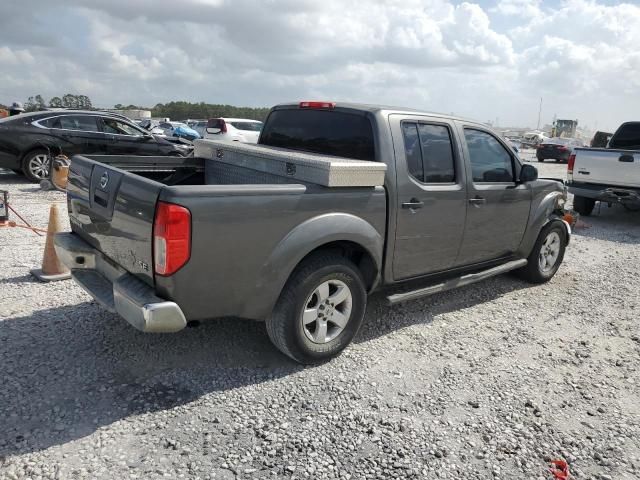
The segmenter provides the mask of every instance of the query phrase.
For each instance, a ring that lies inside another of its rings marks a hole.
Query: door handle
[[[421,208],[424,206],[424,202],[421,201],[415,198],[413,198],[408,202],[406,202],[402,203],[402,208],[409,209],[416,209]]]
[[[626,155],[620,155],[619,160],[621,162],[625,162],[630,163],[634,162],[634,158],[633,155],[624,154]]]
[[[486,204],[486,199],[481,197],[475,196],[477,197],[472,198],[468,200],[469,203],[475,206]]]

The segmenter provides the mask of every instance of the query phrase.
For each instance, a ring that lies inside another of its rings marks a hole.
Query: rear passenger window
[[[53,128],[58,128],[72,130],[97,132],[99,131],[97,126],[96,117],[94,116],[72,115],[67,116],[62,116],[58,118],[59,122],[56,122]]]
[[[417,125],[413,123],[402,123],[405,148],[405,153],[408,171],[411,176],[420,181],[424,181],[423,165],[419,139]]]
[[[464,129],[465,136],[471,164],[473,181],[480,183],[490,183],[513,182],[514,178],[512,159],[510,154],[495,137],[488,133],[483,131],[472,129]]]
[[[455,183],[455,171],[451,137],[448,127],[441,125],[403,122],[402,125],[405,148],[405,152],[409,174],[417,180],[424,183]]]

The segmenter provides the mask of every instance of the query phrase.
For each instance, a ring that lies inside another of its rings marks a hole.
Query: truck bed
[[[251,318],[264,318],[264,301],[247,302],[247,298],[273,294],[263,278],[276,278],[280,272],[270,272],[280,243],[295,239],[294,230],[308,220],[331,215],[331,223],[349,220],[348,225],[371,224],[377,233],[371,235],[377,243],[371,250],[381,252],[386,226],[386,193],[383,187],[349,187],[331,188],[201,158],[141,157],[96,156],[74,156],[70,166],[68,186],[68,207],[72,231],[111,261],[154,289],[163,298],[179,300],[187,320],[235,314]],[[153,230],[156,208],[159,201],[185,206],[191,213],[191,261],[170,277],[154,275]],[[286,258],[277,259],[278,268],[296,261],[292,246],[286,249]],[[238,275],[251,280],[240,287],[225,280]],[[301,249],[313,244],[315,238],[298,239]],[[201,301],[212,296],[225,300],[219,302]]]

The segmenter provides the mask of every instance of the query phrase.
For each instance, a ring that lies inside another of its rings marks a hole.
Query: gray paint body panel
[[[380,267],[382,260],[386,213],[385,193],[383,187],[350,189],[308,188],[296,185],[285,185],[280,188],[268,189],[260,194],[247,194],[245,185],[235,191],[228,186],[172,187],[163,189],[159,200],[181,204],[192,212],[192,243],[191,260],[171,277],[156,277],[156,287],[160,296],[174,300],[180,305],[188,319],[198,319],[232,315],[260,319],[269,314],[290,273],[303,257],[320,245],[336,241],[349,241],[365,246]]]

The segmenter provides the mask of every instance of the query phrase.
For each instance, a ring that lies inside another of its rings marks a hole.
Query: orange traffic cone
[[[54,234],[63,230],[59,216],[58,207],[55,203],[50,206],[50,212],[43,258],[41,269],[35,269],[31,270],[31,274],[35,276],[38,280],[45,282],[64,280],[70,278],[70,272],[60,261],[55,251],[54,244]]]

